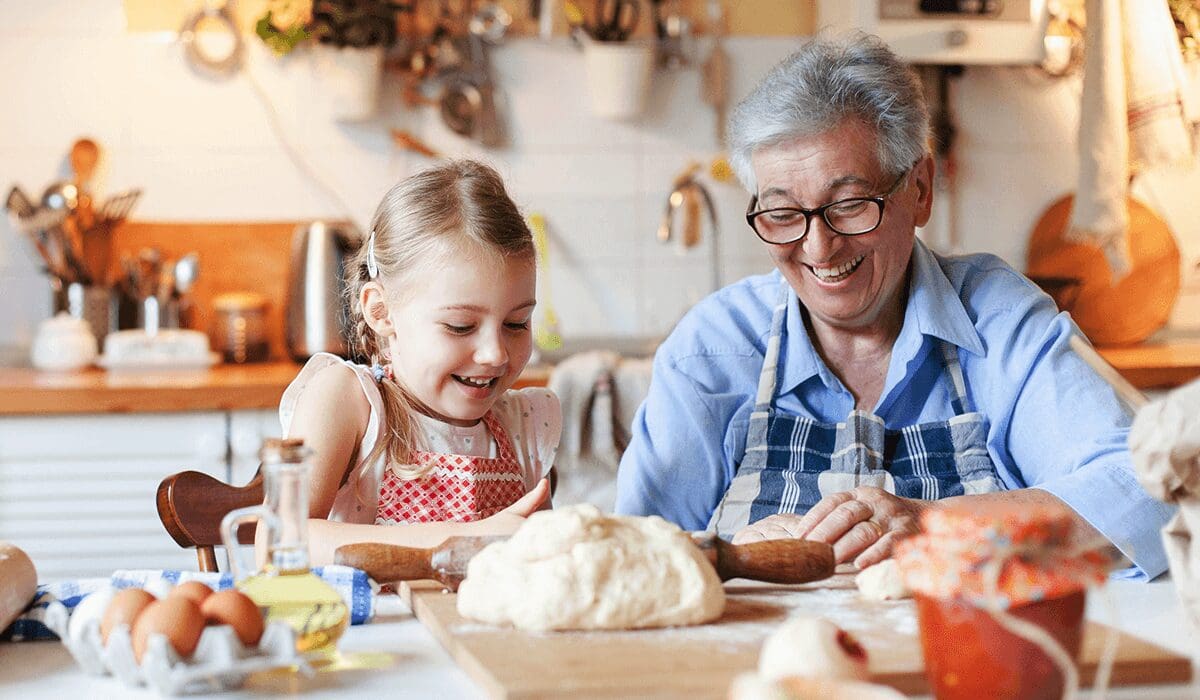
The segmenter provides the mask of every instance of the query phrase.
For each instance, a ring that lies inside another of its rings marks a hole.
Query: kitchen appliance
[[[293,233],[285,321],[288,354],[299,362],[318,352],[328,352],[344,356],[347,350],[346,337],[348,314],[343,295],[345,284],[344,268],[347,257],[358,249],[365,237],[352,223],[316,221],[298,226]]]
[[[858,29],[880,36],[902,59],[920,64],[1029,65],[1040,63],[1045,55],[1044,37],[1048,18],[1046,0],[851,0],[817,0],[817,26],[835,30]]]

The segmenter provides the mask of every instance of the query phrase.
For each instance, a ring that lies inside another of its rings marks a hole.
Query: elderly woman
[[[944,257],[931,252],[914,234],[931,216],[934,174],[926,104],[916,75],[875,37],[861,35],[840,39],[814,39],[776,67],[731,115],[730,136],[733,167],[751,196],[746,218],[778,270],[724,287],[691,310],[657,352],[650,391],[634,420],[632,440],[619,466],[617,511],[629,514],[657,514],[687,529],[712,529],[737,541],[798,536],[832,543],[839,559],[864,567],[888,557],[895,541],[917,530],[920,512],[950,502],[1066,503],[1077,516],[1080,537],[1102,545],[1105,538],[1134,562],[1127,574],[1153,578],[1167,567],[1158,531],[1173,513],[1138,486],[1126,442],[1130,419],[1112,391],[1067,346],[1077,328],[1049,297],[1003,261],[991,255]]]

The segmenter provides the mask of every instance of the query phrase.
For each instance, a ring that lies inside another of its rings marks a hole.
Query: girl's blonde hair
[[[503,258],[534,259],[534,247],[530,231],[496,171],[484,164],[466,159],[447,161],[402,180],[385,194],[372,219],[373,246],[366,242],[347,260],[345,293],[349,319],[349,346],[351,355],[367,361],[374,366],[387,364],[387,343],[370,328],[359,302],[362,287],[373,278],[367,261],[371,247],[377,272],[374,280],[382,283],[390,299],[403,299],[405,288],[414,275],[428,270],[453,248],[489,252]],[[410,455],[418,446],[418,429],[415,419],[415,400],[403,384],[403,377],[377,376],[384,407],[382,436],[363,463],[363,471],[392,463],[402,478],[413,479],[423,477],[427,470],[410,463]]]

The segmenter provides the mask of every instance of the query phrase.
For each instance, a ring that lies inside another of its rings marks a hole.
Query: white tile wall
[[[525,38],[493,51],[493,68],[504,94],[511,146],[490,152],[447,131],[430,107],[404,108],[395,75],[385,80],[381,116],[354,125],[330,120],[305,54],[277,60],[248,36],[248,72],[268,95],[284,132],[281,143],[248,76],[216,81],[191,72],[169,34],[126,34],[120,1],[0,0],[0,65],[4,66],[6,107],[0,110],[0,187],[18,183],[36,196],[49,181],[66,174],[65,154],[73,139],[87,134],[99,140],[107,153],[95,185],[101,194],[136,186],[146,190],[135,216],[161,220],[260,220],[350,216],[365,223],[386,188],[427,161],[394,148],[387,130],[406,128],[445,154],[483,157],[501,170],[523,210],[545,213],[551,233],[551,286],[562,332],[569,336],[664,334],[688,306],[710,291],[711,241],[684,253],[654,239],[671,180],[691,159],[706,165],[717,152],[713,113],[700,100],[696,69],[657,72],[647,112],[635,122],[609,122],[590,113],[581,55],[564,39],[547,43]],[[1043,209],[1073,186],[1078,80],[1051,81],[1029,70],[971,68],[954,83],[952,102],[959,130],[957,236],[962,251],[990,250],[1021,266],[1026,237]],[[6,220],[0,236],[0,346],[27,345],[38,322],[49,314],[49,287],[36,271],[36,258]],[[747,198],[738,186],[706,180],[718,207],[721,279],[768,270],[771,265],[742,218]],[[731,93],[737,99],[796,44],[796,39],[737,38],[726,42],[733,61]],[[1185,197],[1174,219],[1194,221]],[[928,240],[944,241],[944,232],[929,231]]]

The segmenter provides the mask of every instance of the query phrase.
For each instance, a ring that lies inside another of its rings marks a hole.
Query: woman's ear
[[[925,155],[913,168],[912,176],[917,186],[918,196],[916,204],[916,214],[915,226],[924,227],[930,219],[933,201],[933,192],[935,173],[935,164],[932,155]]]
[[[386,297],[383,289],[375,280],[364,284],[360,292],[359,301],[360,309],[367,324],[376,334],[384,338],[391,337],[395,332],[394,325],[390,317],[386,303]]]

